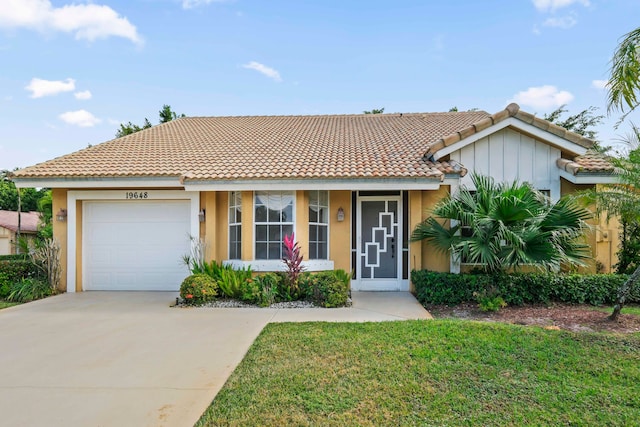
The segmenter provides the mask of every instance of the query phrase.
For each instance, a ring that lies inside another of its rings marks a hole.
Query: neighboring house
[[[16,254],[16,245],[18,238],[18,228],[20,228],[20,236],[28,242],[34,239],[37,233],[40,216],[39,212],[23,212],[19,213],[14,211],[0,210],[0,255]],[[17,216],[20,215],[20,222]]]
[[[282,238],[293,231],[302,248],[307,271],[342,269],[354,272],[353,290],[408,290],[410,270],[426,268],[442,271],[458,271],[460,267],[422,242],[409,244],[410,231],[429,215],[428,210],[446,194],[470,183],[468,170],[490,175],[499,180],[526,180],[555,199],[581,188],[614,181],[611,165],[588,153],[594,142],[522,111],[513,103],[494,115],[481,111],[411,114],[239,117],[194,117],[182,118],[15,172],[12,178],[18,187],[42,187],[53,188],[54,236],[61,242],[67,291],[96,290],[176,290],[188,271],[179,259],[190,250],[189,236],[199,236],[207,245],[207,258],[263,272],[282,269]],[[602,256],[593,237],[594,257]]]

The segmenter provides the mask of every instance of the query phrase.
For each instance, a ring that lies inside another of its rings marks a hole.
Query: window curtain
[[[290,193],[268,192],[263,191],[261,192],[256,192],[256,198],[259,203],[266,206],[271,210],[277,210],[281,211],[290,205],[293,206],[294,195]]]

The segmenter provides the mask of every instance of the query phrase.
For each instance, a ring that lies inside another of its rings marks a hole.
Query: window
[[[328,259],[328,226],[329,220],[328,197],[328,191],[308,191],[309,199],[309,259]]]
[[[285,235],[289,235],[293,233],[294,225],[294,220],[293,216],[294,208],[294,200],[295,196],[293,192],[279,191],[257,191],[255,195],[254,205],[255,209],[255,259],[270,260],[275,260],[282,259],[283,255],[283,239]]]
[[[242,202],[241,192],[231,192],[229,199],[229,259],[241,259],[241,200]]]

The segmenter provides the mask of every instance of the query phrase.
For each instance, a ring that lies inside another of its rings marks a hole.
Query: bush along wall
[[[42,273],[34,263],[27,260],[13,259],[11,260],[0,260],[0,299],[3,299],[7,297],[15,286],[20,283],[25,279],[41,279]]]
[[[461,303],[477,301],[477,296],[489,293],[501,297],[509,305],[516,305],[557,302],[572,304],[585,304],[598,305],[614,303],[619,288],[629,276],[610,274],[584,275],[574,274],[520,273],[496,275],[443,273],[424,270],[413,270],[411,276],[418,300],[423,304],[457,305]],[[629,302],[640,302],[640,289],[636,289]]]

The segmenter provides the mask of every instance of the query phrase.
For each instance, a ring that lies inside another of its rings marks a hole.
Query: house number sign
[[[146,199],[149,197],[149,193],[145,191],[136,191],[134,192],[126,192],[125,194],[125,198],[135,200]]]

